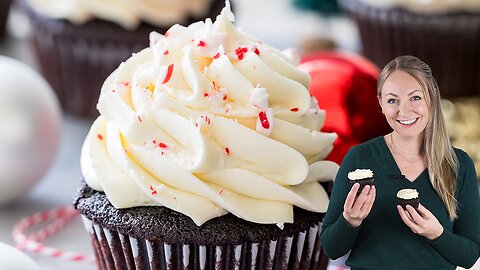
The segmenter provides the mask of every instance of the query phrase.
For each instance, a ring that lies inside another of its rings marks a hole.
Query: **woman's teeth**
[[[398,120],[398,122],[402,123],[400,124],[408,125],[412,124],[417,121],[418,118],[410,120]]]

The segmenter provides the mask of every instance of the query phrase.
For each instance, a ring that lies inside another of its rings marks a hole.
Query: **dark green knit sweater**
[[[361,145],[353,147],[345,157],[337,174],[330,203],[321,232],[321,242],[325,252],[330,258],[335,259],[351,251],[346,264],[353,269],[400,269],[404,270],[423,269],[455,269],[455,265],[467,268],[472,266],[480,256],[480,202],[475,169],[471,159],[463,150],[455,149],[460,166],[455,197],[458,202],[458,220],[450,221],[447,211],[438,195],[433,188],[428,177],[428,171],[425,170],[412,182],[403,177],[383,137],[378,137]],[[373,169],[377,194],[375,202],[370,213],[359,228],[353,228],[342,216],[344,202],[351,186],[347,177],[348,172],[358,168]],[[424,237],[413,233],[402,221],[396,208],[397,203],[396,192],[403,188],[416,188],[420,195],[421,204],[431,211],[444,227],[444,232],[438,239],[431,241]]]

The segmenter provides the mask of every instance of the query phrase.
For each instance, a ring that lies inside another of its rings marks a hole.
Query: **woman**
[[[439,89],[428,66],[420,60],[412,56],[400,56],[386,65],[379,78],[377,90],[379,104],[387,121],[393,129],[392,133],[371,140],[352,148],[344,159],[337,175],[329,206],[321,232],[321,242],[325,252],[330,258],[335,259],[351,251],[346,264],[355,269],[454,269],[458,266],[469,268],[478,260],[480,252],[480,203],[476,172],[472,160],[464,151],[451,147],[441,109]],[[366,186],[357,197],[358,183],[350,187],[347,173],[358,168],[371,169],[374,173],[374,186]],[[409,205],[405,211],[397,204],[396,193],[403,188],[416,189],[420,195],[420,204],[417,210]]]

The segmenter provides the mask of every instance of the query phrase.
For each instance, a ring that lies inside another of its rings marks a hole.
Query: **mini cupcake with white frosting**
[[[360,187],[357,193],[358,194],[360,194],[364,187],[367,185],[373,186],[374,184],[374,174],[372,170],[368,169],[357,169],[348,173],[348,178],[352,186],[356,183],[360,183]]]
[[[404,209],[406,210],[406,205],[410,205],[416,209],[419,205],[420,200],[418,191],[415,189],[402,189],[397,192],[398,205],[399,204]]]

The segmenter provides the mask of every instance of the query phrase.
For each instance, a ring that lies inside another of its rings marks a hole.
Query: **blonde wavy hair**
[[[426,102],[430,112],[430,118],[426,126],[423,143],[424,158],[428,169],[430,181],[442,200],[448,212],[450,219],[453,220],[457,218],[457,202],[454,196],[456,188],[456,179],[458,175],[458,160],[451,145],[441,107],[441,100],[439,88],[428,65],[419,59],[413,56],[406,55],[400,56],[388,63],[383,69],[377,84],[377,94],[381,98],[381,90],[386,79],[395,71],[400,70],[409,74],[419,83],[426,98]]]

